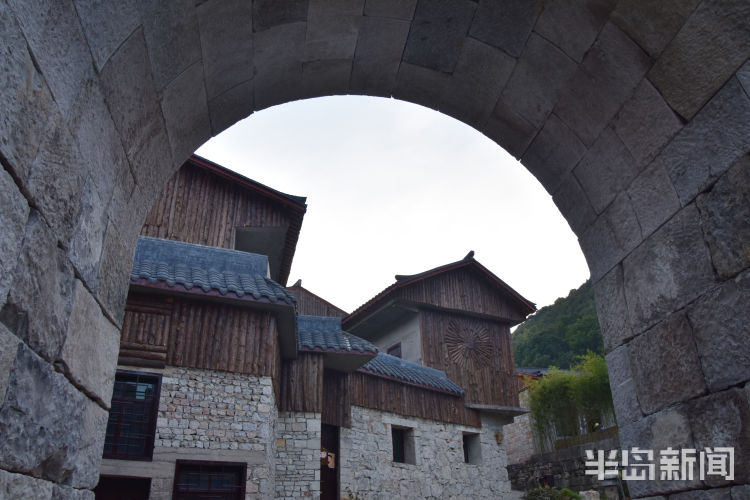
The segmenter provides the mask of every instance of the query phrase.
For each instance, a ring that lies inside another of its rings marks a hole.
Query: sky
[[[539,182],[506,151],[474,129],[454,119],[424,107],[392,99],[351,96],[338,96],[296,101],[257,112],[201,146],[197,154],[280,191],[307,197],[307,208],[288,284],[301,280],[304,287],[350,313],[392,283],[396,274],[414,274],[461,259],[471,250],[475,250],[475,259],[540,308],[582,284],[590,275],[575,235]]]

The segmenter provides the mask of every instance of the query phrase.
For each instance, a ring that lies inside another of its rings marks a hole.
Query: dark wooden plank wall
[[[253,193],[247,189],[186,162],[170,180],[155,203],[141,231],[142,235],[225,248],[234,248],[234,227],[285,227],[290,224],[290,220],[283,207]]]
[[[344,373],[332,370],[325,370],[324,374],[323,389],[322,418],[322,423],[324,424],[342,427],[351,427],[351,415],[350,410],[351,404],[350,393],[348,390],[348,375]]]
[[[438,311],[422,310],[420,316],[422,356],[423,364],[445,371],[447,376],[465,390],[465,399],[467,402],[518,407],[518,383],[515,376],[515,369],[511,345],[509,328],[506,324],[472,318],[461,315]],[[460,327],[477,330],[486,328],[489,345],[489,359],[484,363],[480,363],[467,369],[454,362],[450,355],[446,337],[451,322]]]
[[[369,375],[359,372],[349,374],[348,389],[351,405],[386,411],[406,416],[410,416],[476,427],[481,426],[481,420],[478,411],[465,408],[461,398],[438,392],[424,389]]]
[[[306,315],[334,317],[343,318],[348,314],[332,304],[301,287],[297,286],[291,286],[286,289],[298,299],[297,310],[299,314]]]
[[[280,369],[280,351],[276,318],[272,313],[222,303],[197,301],[183,298],[131,293],[128,297],[123,325],[120,356],[154,360],[157,352],[168,365],[229,371],[264,376],[277,376]]]
[[[281,367],[280,388],[280,397],[278,407],[280,411],[321,412],[323,407],[323,384],[324,366],[323,355],[315,353],[299,353],[297,359],[284,360]]]
[[[410,301],[430,304],[442,308],[460,310],[496,317],[521,321],[525,318],[512,306],[510,301],[500,293],[477,272],[467,269],[459,269],[454,271],[442,274],[413,284],[396,291],[394,296]]]

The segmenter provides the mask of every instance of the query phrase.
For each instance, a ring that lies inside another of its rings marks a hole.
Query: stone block
[[[628,346],[620,346],[609,353],[606,357],[606,361],[609,374],[609,379],[618,425],[623,426],[638,421],[643,418],[638,401],[635,384],[633,377],[630,359],[628,351]]]
[[[611,17],[614,23],[638,43],[652,58],[656,59],[670,41],[678,32],[698,4],[700,0],[664,0],[657,2],[643,2],[636,0],[619,1]]]
[[[254,81],[255,90],[254,101],[256,110],[298,99],[301,95],[302,66],[301,55],[305,52],[306,23],[291,23],[278,26],[255,34],[254,39],[254,62],[256,70],[256,75]]]
[[[625,292],[631,324],[635,333],[640,332],[684,306],[706,291],[714,282],[714,276],[709,254],[703,239],[699,224],[697,209],[692,205],[679,212],[647,239],[624,260],[623,265]]]
[[[117,49],[140,24],[140,20],[135,0],[123,0],[115,2],[93,2],[85,0],[73,0],[98,72],[102,69],[110,57]]]
[[[510,110],[505,102],[501,98],[496,105],[491,116],[480,130],[518,160],[523,156],[531,142],[538,133],[538,128],[519,115]]]
[[[514,57],[520,56],[525,46],[538,15],[543,7],[541,1],[516,0],[503,2],[496,2],[489,0],[480,0],[469,34],[472,37],[497,48]]]
[[[504,90],[501,98],[507,108],[524,118],[535,126],[541,126],[544,122],[560,96],[562,91],[566,88],[578,65],[563,52],[548,41],[536,34],[532,34]],[[532,6],[532,2],[523,2]]]
[[[20,344],[20,340],[14,335],[0,322],[0,401],[4,400],[9,378],[15,364],[18,348]]]
[[[686,205],[709,185],[741,156],[750,149],[750,134],[746,134],[745,125],[750,122],[750,100],[737,80],[732,78],[726,84],[696,116],[691,122],[680,131],[664,149],[659,156],[666,166],[682,205]]]
[[[238,121],[247,117],[253,112],[254,83],[252,80],[240,84],[209,100],[208,105],[209,118],[211,123],[211,133],[214,137],[231,126]]]
[[[608,127],[602,133],[574,170],[574,174],[579,180],[595,211],[600,214],[631,182],[635,178],[639,171],[637,164],[625,146],[614,131]]]
[[[445,95],[442,111],[470,125],[477,127],[484,123],[492,112],[502,89],[507,81],[515,64],[515,60],[496,48],[468,37],[464,42],[459,59]]]
[[[4,302],[11,284],[12,272],[17,263],[17,258],[22,245],[27,221],[29,214],[29,207],[27,201],[18,189],[10,175],[4,170],[0,169],[0,225],[3,229],[0,235],[0,308]]]
[[[101,199],[91,177],[89,177],[84,184],[76,218],[76,222],[68,251],[68,256],[77,273],[90,288],[95,290],[97,286],[98,271],[105,231],[108,221],[106,210],[108,206],[107,201]]]
[[[740,486],[736,486],[732,487],[731,492],[731,500],[750,500],[750,485],[742,485]]]
[[[336,60],[320,60],[303,63],[303,98],[310,98],[334,95],[344,95],[348,94],[349,84],[349,79],[351,75],[352,61],[349,59],[338,59]]]
[[[747,94],[750,95],[750,61],[749,61],[743,65],[737,73],[736,76],[742,86]]]
[[[401,20],[365,16],[362,20],[353,63],[350,87],[350,92],[354,94],[372,95],[386,97],[390,97],[394,86],[410,26],[409,22]],[[371,3],[367,2],[365,12]]]
[[[735,388],[729,390],[709,395],[691,402],[688,406],[690,413],[690,423],[697,450],[719,447],[734,447],[735,468],[734,482],[742,484],[750,482],[750,428],[750,406],[747,391]],[[719,476],[707,475],[705,480],[706,484],[713,487],[720,486],[725,486],[730,483]]]
[[[656,160],[650,166],[640,173],[627,190],[627,194],[631,200],[644,238],[651,234],[680,209],[680,203],[664,164],[660,160]]]
[[[618,265],[593,284],[595,295],[597,314],[603,337],[605,352],[609,353],[634,335],[629,320],[624,288],[622,265]]]
[[[104,98],[100,84],[99,79],[90,79],[85,82],[75,100],[68,119],[68,127],[74,139],[82,161],[88,168],[90,179],[93,183],[92,189],[106,206],[109,202],[121,171],[128,169],[127,160],[120,137]]]
[[[750,155],[744,155],[718,180],[710,190],[697,198],[697,205],[700,211],[701,223],[714,267],[719,277],[726,278],[733,276],[750,266],[750,185]]]
[[[67,247],[72,234],[84,180],[81,173],[82,163],[74,140],[61,116],[55,112],[33,164],[29,177],[24,185],[39,211],[55,233],[57,240]]]
[[[641,232],[632,203],[626,195],[620,194],[607,208],[580,238],[580,244],[588,263],[591,274],[592,280],[596,281],[607,273],[637,246],[642,240]]]
[[[23,344],[18,351],[14,372],[9,380],[6,397],[0,411],[0,433],[5,437],[0,442],[0,467],[32,475],[79,488],[92,488],[96,485],[107,417],[107,413],[77,390],[61,375]]]
[[[86,79],[93,75],[93,67],[90,52],[83,33],[75,7],[71,1],[46,0],[32,3],[21,0],[7,0],[15,13],[35,60],[45,77],[46,81],[63,116],[67,116],[80,87]]]
[[[691,327],[684,313],[676,313],[628,343],[636,388],[641,407],[646,414],[651,414],[673,404],[686,401],[707,391]]]
[[[35,210],[30,216],[23,243],[13,275],[11,285],[6,304],[0,312],[0,320],[17,336],[43,357],[48,360],[54,360],[58,353],[65,339],[67,322],[72,305],[73,271],[63,251],[58,248],[55,235]]]
[[[0,107],[3,111],[0,115],[0,152],[3,158],[3,164],[21,183],[27,179],[32,163],[47,127],[48,115],[54,105],[52,96],[42,75],[35,66],[20,27],[7,4],[3,1],[0,5],[0,37],[3,41],[0,60]]]
[[[8,472],[0,469],[0,497],[10,499],[29,499],[46,500],[52,498],[54,483],[21,474]]]
[[[174,79],[193,64],[201,60],[201,45],[194,0],[177,0],[166,2],[159,0],[139,0],[139,7],[144,36],[153,73],[153,80],[157,90],[161,91]]]
[[[406,63],[402,63],[399,68],[396,84],[392,97],[399,99],[429,107],[432,109],[439,109],[446,93],[449,84],[450,76],[444,73],[430,69],[421,66],[417,66]]]
[[[120,333],[103,314],[98,304],[81,282],[76,279],[75,292],[75,300],[68,325],[68,333],[60,355],[59,361],[68,377],[78,386],[83,388],[103,406],[108,407],[110,402],[119,347]]]
[[[695,449],[690,423],[689,411],[686,405],[679,405],[646,417],[638,421],[624,425],[620,425],[619,431],[620,445],[621,449],[629,449],[636,447],[653,451],[655,464],[658,463],[659,452],[670,447],[674,449]],[[691,488],[701,487],[701,483],[696,477],[693,481],[685,480],[659,480],[658,465],[656,471],[656,481],[629,481],[628,486],[632,497],[639,498],[679,491]]]
[[[304,61],[353,59],[365,0],[309,0]]]
[[[649,58],[638,46],[613,24],[608,23],[601,32],[597,41],[586,56],[573,77],[567,90],[560,98],[555,108],[555,113],[572,128],[586,145],[591,145],[625,102],[629,100],[633,91],[640,82],[651,64]]]
[[[700,490],[688,491],[670,495],[669,500],[726,500],[732,498],[730,488],[718,488],[720,489]]]
[[[688,310],[688,316],[693,327],[694,334],[704,373],[710,390],[717,391],[750,380],[750,354],[745,347],[750,329],[750,311],[747,306],[750,302],[750,274],[745,272],[734,280],[728,281],[697,300]]]
[[[562,183],[553,196],[553,201],[567,221],[570,227],[576,235],[580,235],[596,220],[596,215],[577,178],[571,172],[564,176]]]
[[[121,235],[117,225],[110,221],[106,232],[99,273],[97,293],[97,298],[117,325],[121,326],[124,313],[124,309],[129,283],[129,278],[135,249],[136,235]]]
[[[564,51],[573,59],[580,62],[595,41],[616,3],[611,0],[587,0],[583,1],[571,0],[564,0],[546,4],[536,23],[535,31]]]
[[[254,31],[259,32],[285,24],[304,22],[307,20],[308,4],[308,0],[292,0],[286,1],[280,4],[277,0],[257,0],[252,2],[253,8],[252,18]]]
[[[204,68],[200,62],[191,66],[177,77],[165,88],[162,98],[161,104],[172,154],[174,161],[181,164],[201,145],[211,136],[206,93],[206,85],[203,80]],[[167,178],[159,187],[163,188]],[[159,165],[153,167],[158,169]]]
[[[563,181],[565,175],[580,161],[586,150],[585,146],[578,139],[573,131],[560,120],[556,115],[552,113],[547,120],[544,126],[528,148],[522,158],[522,163],[542,184],[549,193],[554,193]]]
[[[51,500],[95,500],[95,495],[93,491],[77,489],[75,488],[54,484],[52,494]]]
[[[700,3],[664,50],[647,77],[662,94],[673,109],[689,121],[703,107],[750,56],[750,31],[746,21],[750,16],[750,4],[743,2],[734,2],[726,3],[719,0],[708,0]]]
[[[445,73],[452,73],[458,61],[462,45],[469,30],[477,8],[476,3],[466,0],[433,0],[418,2],[403,57],[404,62]]]
[[[252,2],[227,2],[214,0],[197,5],[197,11],[206,93],[209,100],[225,92],[239,84],[249,81],[253,78]]]
[[[614,120],[613,125],[615,131],[637,162],[638,167],[642,168],[652,161],[661,149],[682,127],[681,121],[646,78],[637,87],[632,98],[624,105]]]
[[[403,20],[412,21],[417,3],[417,0],[367,0],[364,9],[364,15],[370,17],[379,17]]]

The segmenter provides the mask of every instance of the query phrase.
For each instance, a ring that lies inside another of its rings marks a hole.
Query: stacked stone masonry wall
[[[104,460],[101,474],[142,477],[151,477],[151,500],[171,499],[172,495],[176,460],[188,460],[247,463],[246,499],[272,498],[275,481],[275,427],[277,416],[271,378],[225,372],[184,368],[168,367],[162,372],[162,381],[153,458],[152,462],[113,460]]]
[[[305,412],[280,412],[276,429],[276,499],[319,498],[320,494],[320,460],[321,438],[321,414]]]
[[[394,414],[352,406],[352,428],[341,428],[340,457],[341,498],[354,499],[422,498],[427,499],[472,498],[478,499],[493,498],[504,498],[510,495],[510,485],[506,470],[507,460],[504,447],[496,441],[496,432],[502,432],[502,425],[492,419],[484,418],[480,429],[415,418],[407,418]],[[393,463],[391,427],[395,426],[413,429],[415,453],[415,464]],[[481,463],[477,464],[464,463],[463,432],[480,433]]]

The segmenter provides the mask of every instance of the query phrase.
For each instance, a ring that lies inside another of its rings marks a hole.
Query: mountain
[[[576,363],[577,357],[586,354],[589,350],[603,355],[603,342],[598,320],[590,281],[587,281],[578,288],[571,290],[567,297],[557,299],[553,305],[544,307],[518,327],[512,335],[512,341],[516,366],[546,368],[550,366],[566,369]]]

